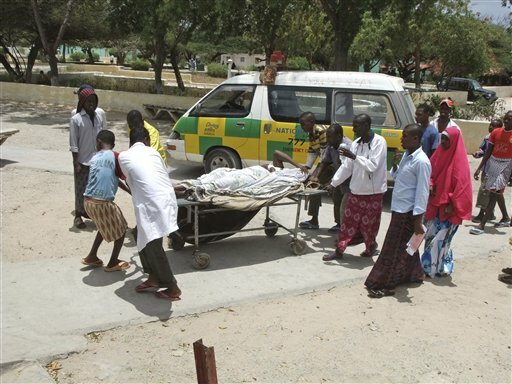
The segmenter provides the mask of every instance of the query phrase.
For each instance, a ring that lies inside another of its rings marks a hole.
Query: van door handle
[[[245,122],[241,121],[243,122],[236,122],[236,126],[241,127],[245,127]]]
[[[264,132],[265,134],[269,134],[271,130],[271,125],[270,123],[266,123],[264,126]]]

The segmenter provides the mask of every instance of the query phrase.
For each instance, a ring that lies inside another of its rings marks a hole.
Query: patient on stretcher
[[[242,169],[219,168],[196,179],[182,181],[179,185],[175,186],[177,196],[192,196],[195,201],[210,202],[227,206],[235,204],[237,209],[241,209],[240,204],[250,201],[252,206],[255,200],[265,201],[275,200],[304,189],[303,183],[307,180],[308,176],[307,168],[295,162],[291,157],[280,151],[276,151],[273,156],[273,163],[269,164],[254,166]],[[296,168],[285,168],[283,163],[289,163]]]

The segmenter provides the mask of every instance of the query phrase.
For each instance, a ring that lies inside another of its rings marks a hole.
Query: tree
[[[61,13],[58,11],[62,10],[62,15],[60,26],[56,34],[52,34],[50,30],[45,25],[43,21],[41,9],[40,10],[41,4],[36,0],[30,0],[32,10],[34,19],[42,46],[48,57],[51,73],[50,77],[52,86],[58,85],[58,60],[56,54],[64,36],[74,4],[75,0],[67,0],[64,9],[52,8],[52,14]],[[46,13],[44,17],[48,17]]]
[[[345,70],[354,69],[354,63],[350,63],[349,50],[359,30],[364,12],[369,12],[374,15],[378,15],[380,9],[382,9],[388,2],[375,0],[319,0],[330,22],[334,35],[334,70]]]

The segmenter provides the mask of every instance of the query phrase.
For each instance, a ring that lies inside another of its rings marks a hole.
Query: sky
[[[506,7],[502,7],[502,0],[471,0],[470,3],[470,7],[475,13],[479,12],[481,17],[492,17],[493,21],[501,23],[505,20],[509,20],[512,9],[510,4]]]

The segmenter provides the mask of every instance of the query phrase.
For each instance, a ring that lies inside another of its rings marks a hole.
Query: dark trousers
[[[85,211],[84,204],[84,194],[87,186],[89,174],[90,167],[82,164],[80,170],[81,171],[77,173],[74,169],[74,180],[75,202],[75,216],[89,217]]]
[[[340,186],[339,186],[333,190],[332,198],[333,200],[334,218],[336,223],[339,224],[341,223],[340,219],[341,205],[343,194]],[[313,216],[319,216],[319,209],[321,205],[322,198],[321,195],[315,195],[310,197],[308,211],[308,215]],[[336,171],[333,166],[323,167],[323,169],[318,176],[319,182],[323,185],[330,182]]]
[[[177,282],[174,276],[162,245],[162,238],[158,238],[148,243],[145,248],[140,251],[139,254],[144,272],[157,278],[160,287],[169,288],[174,288],[177,286]]]

